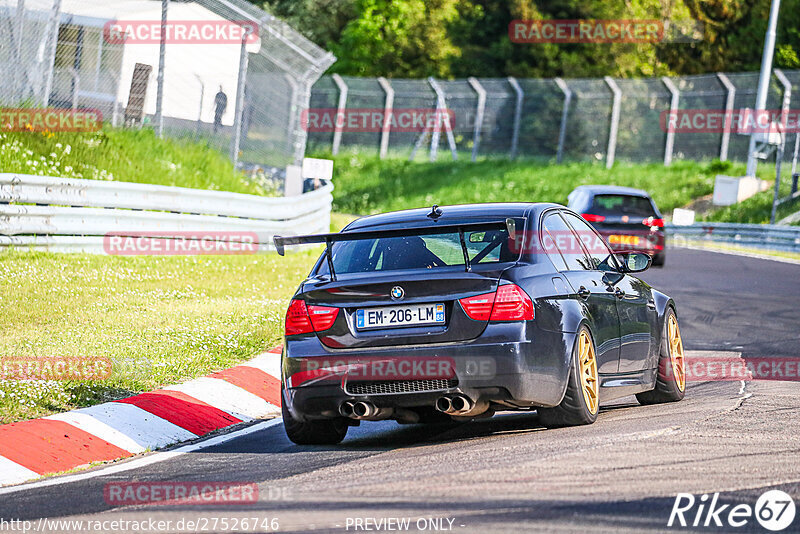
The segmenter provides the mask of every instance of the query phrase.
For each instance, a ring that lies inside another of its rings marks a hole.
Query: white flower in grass
[[[70,154],[71,152],[71,145],[66,145],[64,149],[64,153],[66,154]]]

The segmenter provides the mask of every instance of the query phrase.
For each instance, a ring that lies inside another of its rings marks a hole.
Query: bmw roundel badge
[[[404,296],[404,291],[402,287],[398,286],[394,286],[392,289],[390,294],[392,299],[397,300],[402,299]]]

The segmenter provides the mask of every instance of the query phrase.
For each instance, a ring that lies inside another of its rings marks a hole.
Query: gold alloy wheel
[[[584,399],[591,414],[597,413],[599,405],[598,398],[598,389],[597,366],[594,347],[588,334],[585,330],[580,332],[579,343],[579,348],[580,376]]]
[[[673,375],[677,386],[680,391],[684,391],[685,387],[685,359],[683,346],[677,321],[674,315],[670,314],[668,322],[668,342]]]

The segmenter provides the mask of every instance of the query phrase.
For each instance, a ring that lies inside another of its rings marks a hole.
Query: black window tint
[[[617,271],[614,257],[610,250],[597,232],[587,223],[582,218],[564,211],[563,216],[576,232],[584,246],[589,253],[593,269],[608,271]]]
[[[542,233],[543,239],[542,238],[543,251],[551,260],[558,271],[565,271],[569,270],[563,257],[555,245],[555,241],[551,234],[546,230],[542,229]]]
[[[657,216],[650,199],[646,197],[632,195],[612,194],[594,195],[590,213],[598,215],[630,215],[646,217]]]
[[[558,249],[566,262],[568,270],[587,270],[593,268],[585,254],[577,236],[561,217],[556,212],[547,216],[544,221],[544,225],[547,232],[542,235],[543,247],[546,250],[553,246]],[[548,243],[549,238],[553,240],[552,244]]]
[[[464,254],[458,232],[438,234],[344,241],[333,243],[332,248],[334,271],[338,274],[398,270],[404,270],[464,265]],[[510,245],[508,231],[503,229],[465,233],[465,243],[471,264],[503,263],[517,261],[520,252]],[[328,274],[327,259],[320,263],[316,275]]]

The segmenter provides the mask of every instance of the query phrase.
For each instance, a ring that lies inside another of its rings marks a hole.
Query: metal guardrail
[[[108,182],[0,173],[0,249],[11,246],[58,252],[105,253],[104,240],[110,235],[162,238],[171,233],[229,232],[254,236],[259,251],[274,250],[271,237],[275,235],[296,235],[329,231],[333,186],[329,184],[317,190],[300,196],[272,198],[251,195],[122,182]]]
[[[709,242],[736,245],[753,248],[793,252],[800,252],[800,227],[754,224],[723,223],[713,222],[699,222],[692,225],[682,226],[669,224],[665,226],[669,241],[674,246],[680,246],[691,241]]]

